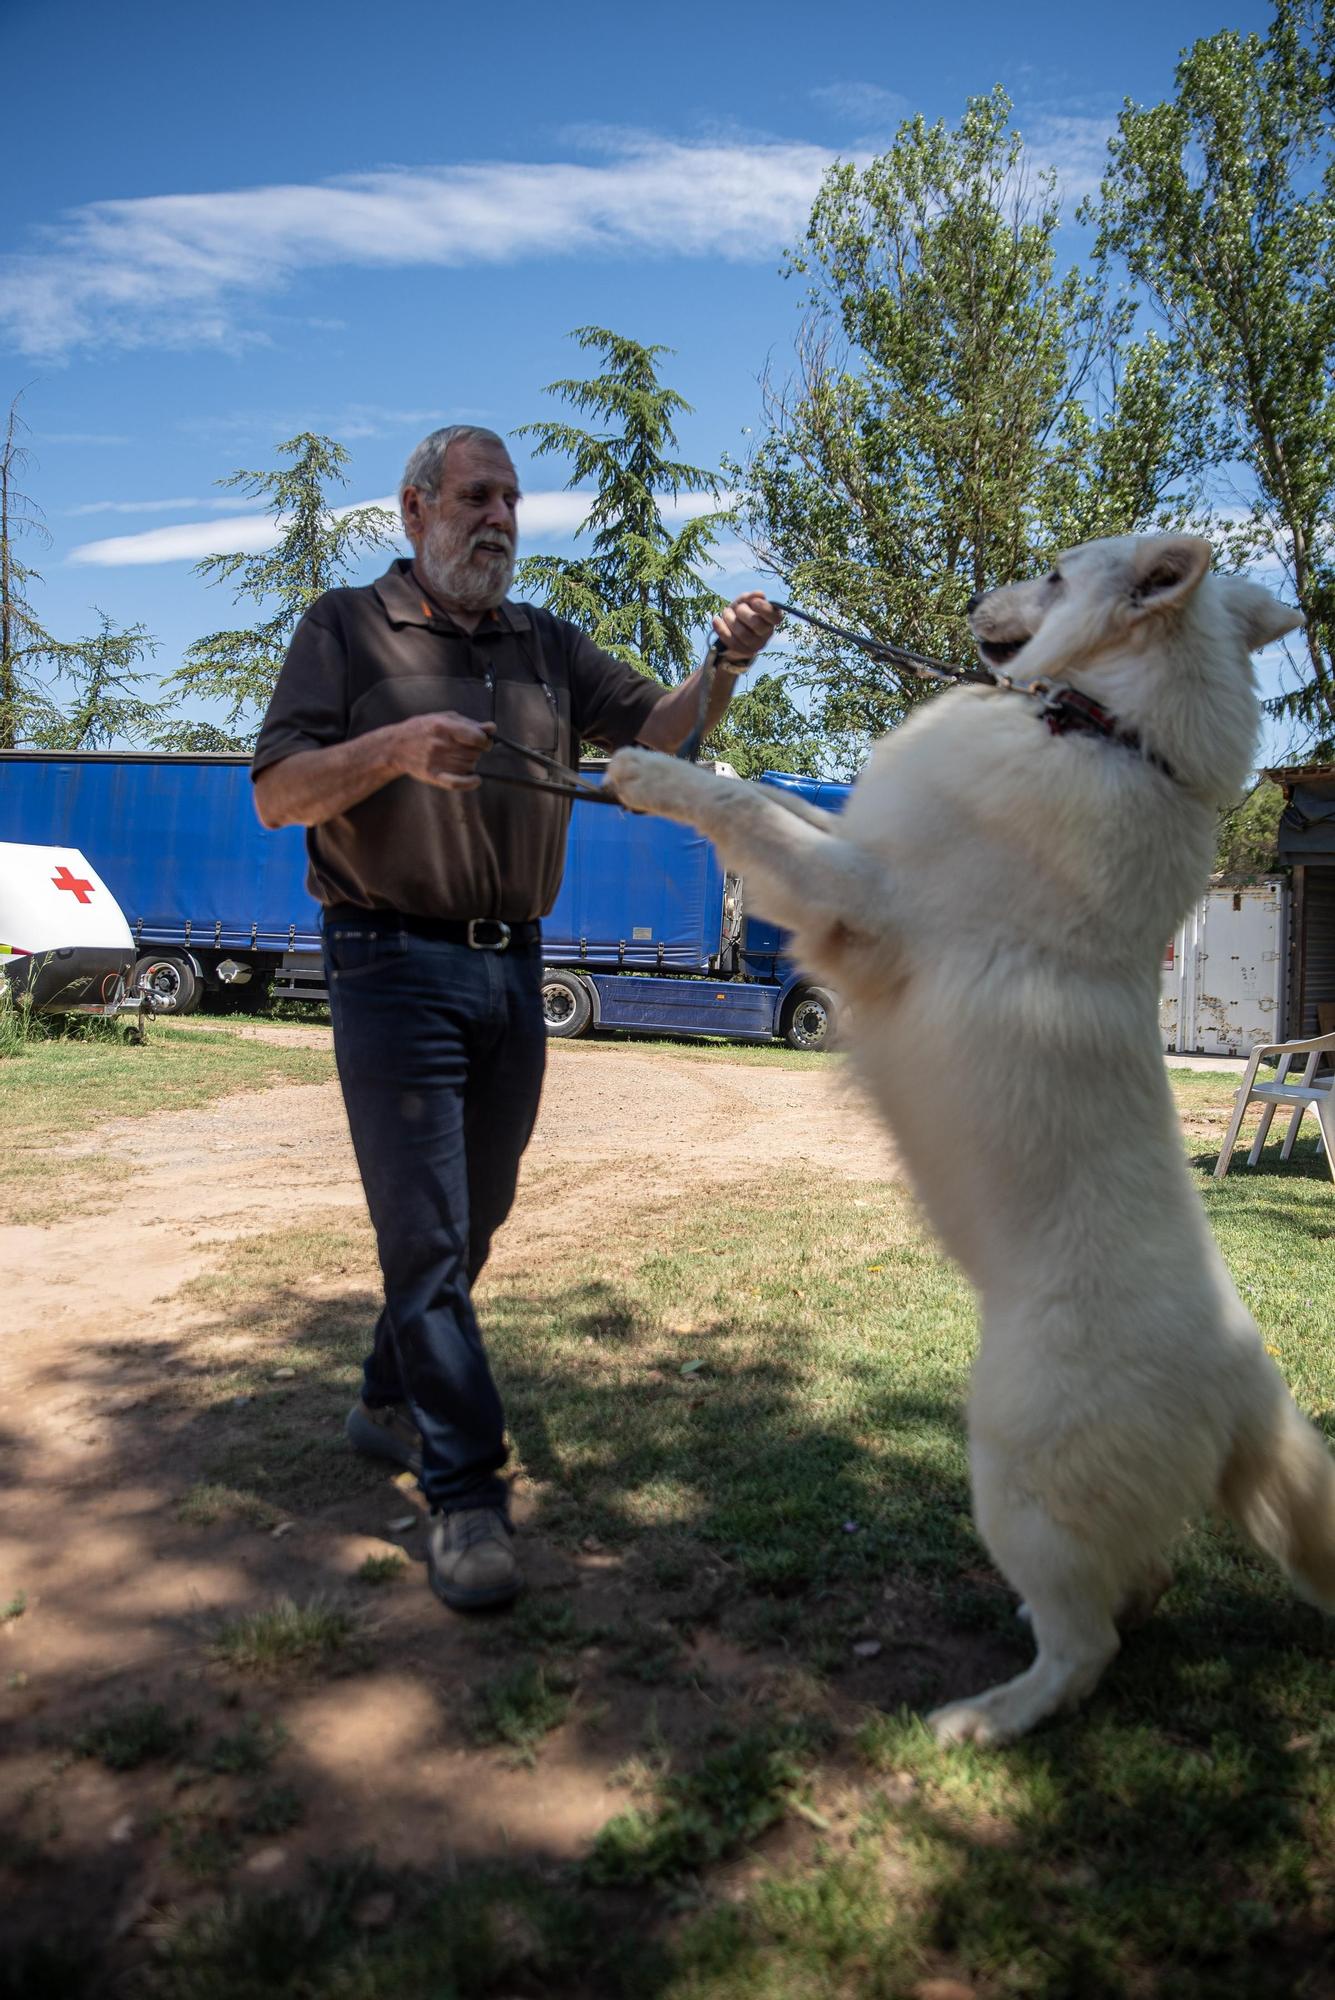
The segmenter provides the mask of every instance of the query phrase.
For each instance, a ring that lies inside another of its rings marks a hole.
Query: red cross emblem
[[[92,883],[85,879],[75,877],[63,863],[51,880],[54,886],[61,890],[73,893],[81,905],[86,905],[90,900],[94,892]]]

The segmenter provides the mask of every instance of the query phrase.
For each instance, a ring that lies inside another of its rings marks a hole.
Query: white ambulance
[[[129,927],[114,897],[81,852],[76,849],[0,842],[0,976],[8,982],[10,1000],[25,999],[40,1012],[112,1015],[128,1004],[138,1007],[130,992],[136,953]]]

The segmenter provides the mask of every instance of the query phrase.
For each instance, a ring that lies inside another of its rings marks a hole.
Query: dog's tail
[[[1335,1459],[1321,1435],[1303,1416],[1282,1387],[1268,1408],[1239,1429],[1220,1481],[1219,1500],[1224,1511],[1249,1538],[1284,1567],[1300,1594],[1321,1608],[1335,1613]]]

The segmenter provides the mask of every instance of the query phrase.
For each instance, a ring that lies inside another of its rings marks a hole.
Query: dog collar
[[[1167,761],[1144,746],[1138,731],[1119,727],[1116,718],[1090,697],[1068,686],[1054,687],[1049,684],[1043,692],[1039,717],[1054,736],[1072,733],[1093,734],[1134,752],[1175,782],[1178,774]]]

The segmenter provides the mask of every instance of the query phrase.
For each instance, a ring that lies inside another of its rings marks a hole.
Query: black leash
[[[556,784],[543,780],[490,770],[483,771],[478,774],[491,782],[505,784],[599,804],[616,805],[620,802],[602,787],[587,783],[567,765],[545,754],[518,743],[498,732],[494,732],[489,747],[500,747],[526,759],[563,778],[564,783]]]
[[[971,684],[1026,695],[1040,702],[1039,717],[1053,735],[1090,732],[1136,753],[1170,779],[1178,777],[1172,765],[1142,744],[1138,731],[1120,728],[1115,717],[1090,697],[1069,686],[1040,679],[1021,683],[1002,672],[986,668],[957,667],[842,627],[791,604],[770,601],[776,613],[796,619],[904,673],[950,685]],[[620,805],[606,787],[590,785],[577,777],[566,764],[495,733],[491,742],[542,767],[565,780],[561,784],[490,770],[479,774],[491,781],[599,804]],[[726,659],[726,645],[715,637],[702,663],[695,725],[675,754],[680,759],[694,763],[703,743],[717,669]]]

